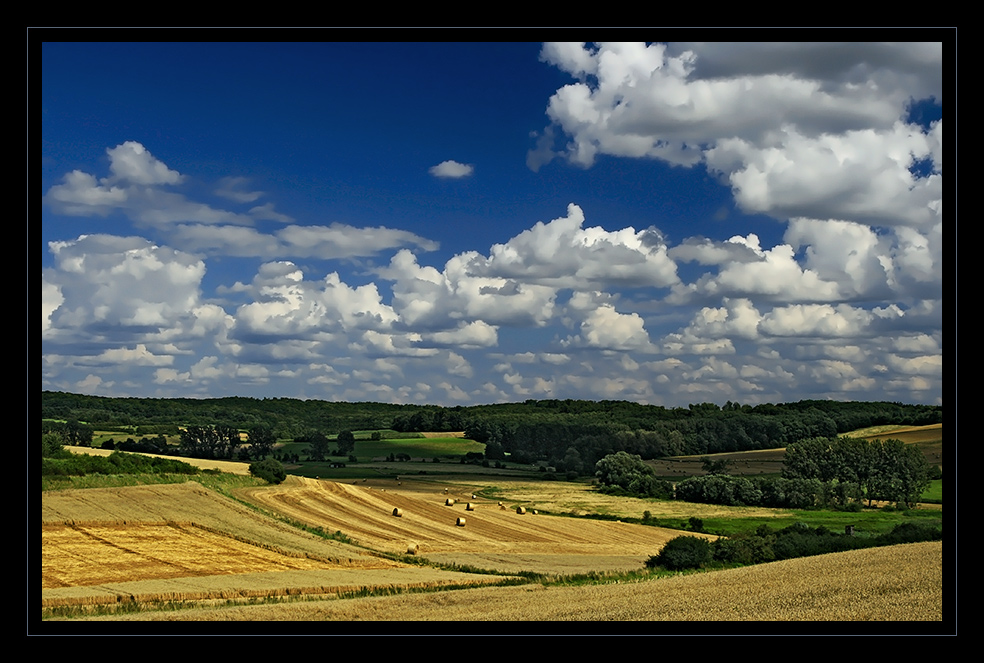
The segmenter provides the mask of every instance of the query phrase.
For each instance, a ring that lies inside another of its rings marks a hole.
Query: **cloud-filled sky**
[[[407,43],[199,43],[177,42],[51,42],[41,45],[42,181],[42,227],[42,389],[110,396],[177,397],[253,396],[457,405],[558,398],[629,400],[673,407],[703,402],[776,403],[806,399],[879,400],[942,404],[943,282],[942,92],[944,43]]]

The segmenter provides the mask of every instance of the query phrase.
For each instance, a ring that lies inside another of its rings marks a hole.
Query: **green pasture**
[[[897,525],[907,522],[915,522],[942,527],[942,510],[918,509],[906,511],[866,508],[859,512],[823,510],[790,510],[784,514],[771,517],[703,518],[703,528],[705,532],[726,536],[752,532],[762,525],[766,525],[774,530],[781,529],[799,522],[814,528],[823,526],[835,533],[843,533],[848,525],[853,526],[856,536],[872,536],[889,532]],[[676,524],[683,526],[683,520],[678,523],[666,523],[671,526]],[[653,508],[652,513],[658,519],[657,510]]]
[[[408,454],[412,459],[422,458],[429,461],[436,457],[444,459],[453,456],[462,456],[470,452],[485,453],[485,444],[462,438],[447,438],[398,438],[375,440],[367,440],[357,439],[355,445],[355,454],[360,462],[367,462],[375,458],[385,458],[392,454]]]
[[[928,489],[922,493],[921,500],[930,503],[942,504],[943,500],[943,486],[942,479],[937,479],[931,481]]]

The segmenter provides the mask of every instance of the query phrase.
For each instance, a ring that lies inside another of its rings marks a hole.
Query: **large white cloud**
[[[607,231],[600,227],[584,228],[585,216],[579,205],[569,204],[566,217],[556,218],[548,223],[539,222],[503,244],[494,244],[487,259],[474,261],[469,267],[478,274],[518,280],[559,288],[586,289],[594,287],[633,286],[664,287],[679,282],[675,263],[667,256],[667,248],[661,234],[654,228],[638,231],[630,227],[615,231]]]
[[[200,304],[200,284],[205,271],[205,264],[197,257],[165,247],[157,246],[142,238],[104,235],[82,235],[77,240],[50,242],[49,246],[55,260],[54,268],[47,270],[44,275],[47,291],[57,288],[63,300],[49,315],[51,331],[130,329],[135,333],[147,330],[160,330],[175,326]]]
[[[540,58],[579,79],[555,91],[546,110],[551,122],[529,162],[536,168],[550,159],[543,137],[564,134],[570,141],[556,154],[584,167],[592,166],[598,155],[657,158],[687,166],[703,162],[732,186],[738,204],[747,211],[767,213],[778,217],[799,216],[922,226],[934,223],[942,209],[942,120],[928,131],[904,122],[911,101],[931,97],[942,103],[943,44],[648,44],[602,43],[590,46],[579,44],[545,44]],[[916,161],[929,158],[935,171],[927,177],[916,177],[909,171]]]
[[[302,271],[289,261],[263,264],[247,291],[256,299],[240,307],[235,314],[236,325],[232,335],[238,338],[279,337],[316,339],[325,334],[365,330],[382,331],[389,329],[397,317],[392,308],[382,303],[380,295],[374,283],[352,288],[341,280],[337,272],[330,273],[320,282],[306,281]]]

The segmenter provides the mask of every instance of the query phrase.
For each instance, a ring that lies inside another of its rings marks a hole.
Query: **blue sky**
[[[619,399],[659,404],[791,402],[804,398],[942,403],[942,99],[944,48],[942,43],[173,43],[44,43],[41,48],[42,205],[43,389],[111,396],[170,397],[256,396],[457,405],[550,398]]]

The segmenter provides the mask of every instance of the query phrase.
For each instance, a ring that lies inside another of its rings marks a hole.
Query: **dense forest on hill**
[[[722,406],[711,403],[692,404],[684,409],[620,401],[535,400],[513,403],[454,407],[336,402],[282,398],[243,398],[189,399],[117,398],[42,391],[42,420],[79,421],[98,428],[137,427],[136,434],[173,434],[179,426],[228,426],[246,430],[262,426],[271,428],[278,439],[295,439],[316,431],[329,435],[345,430],[465,431],[467,437],[486,444],[486,457],[495,461],[509,453],[514,460],[545,460],[559,468],[589,467],[605,455],[621,451],[649,458],[783,447],[800,440],[818,437],[832,437],[857,428],[886,424],[923,425],[942,423],[942,407],[885,402],[843,402],[811,400],[785,404],[742,405],[729,402]]]

